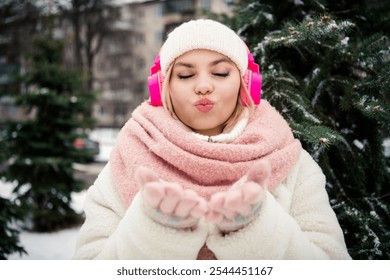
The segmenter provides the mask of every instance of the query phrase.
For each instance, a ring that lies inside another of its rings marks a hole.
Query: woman
[[[108,163],[88,192],[85,208],[86,220],[80,231],[75,258],[95,259],[350,259],[337,218],[330,206],[325,188],[325,177],[320,168],[294,137],[287,123],[268,102],[260,100],[261,74],[243,41],[229,28],[213,20],[194,20],[181,25],[171,32],[157,57],[149,78],[151,99],[138,107],[121,131]]]

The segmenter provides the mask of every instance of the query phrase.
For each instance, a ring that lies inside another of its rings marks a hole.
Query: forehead
[[[174,65],[190,64],[195,66],[199,64],[203,65],[204,64],[209,64],[213,65],[218,64],[223,62],[225,63],[234,64],[228,57],[224,55],[214,51],[203,49],[195,49],[197,50],[192,50],[187,52],[180,56],[176,59]]]

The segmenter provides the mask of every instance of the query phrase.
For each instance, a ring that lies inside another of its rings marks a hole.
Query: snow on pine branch
[[[325,38],[335,38],[340,42],[339,36],[344,35],[355,26],[352,22],[345,20],[340,21],[330,18],[330,16],[323,16],[313,20],[307,20],[297,25],[289,24],[281,32],[269,34],[264,37],[263,41],[258,44],[257,49],[264,49],[265,46],[276,47],[283,45],[286,46],[292,46],[297,43],[303,41],[311,41],[316,43]],[[341,40],[344,45],[348,42],[347,36]]]
[[[299,112],[304,116],[307,121],[312,122],[316,124],[321,124],[321,121],[315,116],[311,113],[300,103],[291,98],[291,95],[284,93],[286,92],[279,91],[275,91],[274,93],[273,91],[273,96],[283,97],[284,100],[286,100],[292,105],[293,109]]]

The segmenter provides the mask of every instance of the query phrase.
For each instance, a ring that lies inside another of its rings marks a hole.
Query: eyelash
[[[212,74],[219,77],[225,77],[229,76],[230,73],[228,72],[226,73],[218,73]]]
[[[195,75],[178,75],[178,78],[181,79],[187,79],[192,77]]]
[[[225,78],[225,77],[229,76],[230,73],[228,72],[226,73],[215,73],[212,75],[219,77]],[[178,75],[178,78],[181,79],[188,79],[194,76],[195,75]]]

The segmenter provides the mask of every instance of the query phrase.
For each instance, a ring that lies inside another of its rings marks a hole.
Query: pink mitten
[[[153,171],[145,167],[140,167],[136,170],[135,177],[139,185],[142,197],[144,201],[144,210],[149,217],[155,221],[163,225],[174,228],[183,229],[191,228],[195,227],[201,217],[203,217],[207,211],[207,202],[194,191],[189,189],[184,189],[179,184],[162,181]]]
[[[267,182],[271,172],[270,164],[266,161],[259,161],[251,168],[244,179],[237,182],[228,190],[224,192],[219,192],[212,195],[208,204],[209,209],[206,218],[209,223],[215,223],[220,230],[225,233],[236,231],[244,227],[256,218],[261,208],[262,202],[264,198]]]

